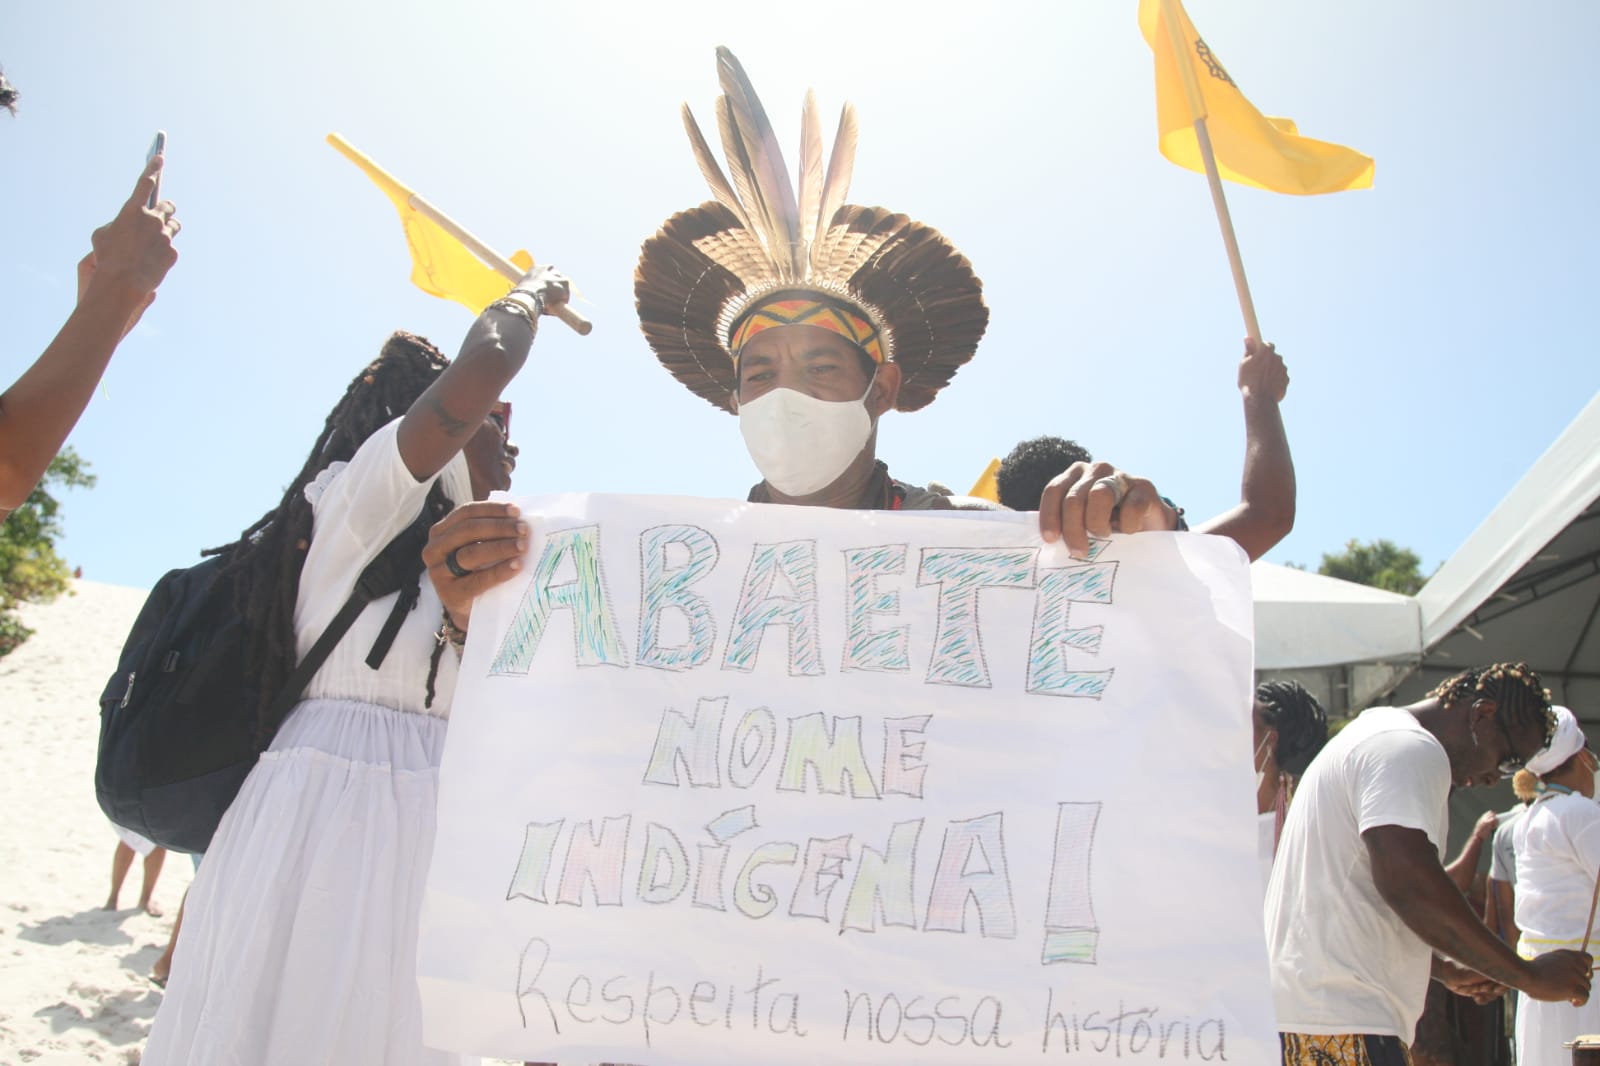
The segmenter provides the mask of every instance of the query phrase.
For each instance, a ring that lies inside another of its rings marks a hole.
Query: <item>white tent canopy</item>
[[[1600,723],[1600,398],[1598,394],[1414,598],[1260,562],[1253,567],[1258,670],[1265,676],[1291,676],[1305,683],[1333,714],[1350,713],[1391,692],[1401,704],[1417,698],[1444,677],[1471,665],[1510,660],[1526,661],[1541,673],[1555,696],[1587,720]]]
[[[1444,677],[1470,666],[1499,661],[1526,661],[1542,675],[1558,702],[1568,703],[1581,718],[1600,722],[1600,479],[1600,397],[1596,396],[1419,593],[1425,654],[1417,671],[1398,691],[1403,701],[1416,698]]]
[[[1287,567],[1258,562],[1251,567],[1255,605],[1257,669],[1269,670],[1331,666],[1359,662],[1416,662],[1421,652],[1421,615],[1417,602],[1411,597]]]
[[[1256,635],[1256,668],[1264,678],[1291,677],[1305,685],[1332,714],[1356,711],[1410,672],[1422,657],[1422,615],[1414,598],[1291,568],[1260,562],[1252,566]]]

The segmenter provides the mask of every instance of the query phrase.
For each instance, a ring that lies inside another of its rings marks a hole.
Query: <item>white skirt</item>
[[[112,823],[113,828],[120,842],[136,852],[139,857],[146,858],[150,856],[157,846],[153,842],[132,830]]]
[[[307,700],[298,705],[251,773],[223,819],[189,894],[171,979],[142,1059],[144,1066],[203,1063],[212,1066],[447,1066],[464,1060],[423,1046],[415,963],[419,913],[434,835],[437,780],[447,721],[353,701]]]

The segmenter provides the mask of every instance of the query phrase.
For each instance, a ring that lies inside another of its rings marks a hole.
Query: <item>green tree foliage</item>
[[[69,447],[56,457],[23,506],[0,522],[0,657],[11,652],[33,632],[23,625],[14,610],[18,602],[49,600],[64,590],[71,571],[53,547],[62,532],[60,505],[51,488],[92,488],[96,479],[88,470],[88,464]]]
[[[1383,538],[1365,545],[1353,539],[1348,541],[1342,554],[1324,554],[1318,570],[1319,574],[1407,595],[1415,594],[1427,580],[1420,570],[1421,560],[1416,553]]]

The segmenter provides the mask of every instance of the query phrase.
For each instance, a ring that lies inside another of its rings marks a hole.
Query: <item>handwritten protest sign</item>
[[[1209,536],[1146,534],[1100,542],[1089,562],[1039,542],[1033,516],[869,513],[651,497],[560,496],[518,501],[537,524],[523,575],[476,605],[442,770],[437,836],[424,908],[419,965],[428,1044],[503,1058],[656,1064],[1030,1062],[1044,1060],[1276,1061],[1260,914],[1250,741],[1251,614],[1246,563],[1233,543]]]

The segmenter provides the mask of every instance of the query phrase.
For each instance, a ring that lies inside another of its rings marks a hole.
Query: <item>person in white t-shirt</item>
[[[1288,816],[1268,890],[1265,917],[1272,984],[1285,1066],[1333,1063],[1384,1066],[1406,1063],[1430,977],[1461,993],[1486,1002],[1511,985],[1540,1000],[1587,1001],[1593,959],[1576,951],[1558,950],[1524,961],[1487,928],[1446,874],[1440,859],[1448,824],[1446,805],[1451,787],[1493,784],[1547,747],[1556,726],[1549,699],[1537,675],[1523,664],[1499,664],[1458,674],[1415,705],[1369,709],[1333,738],[1305,773]]]
[[[1556,707],[1557,727],[1550,747],[1528,762],[1528,768],[1539,776],[1545,787],[1515,828],[1516,877],[1515,920],[1521,932],[1517,950],[1523,959],[1535,959],[1561,949],[1579,949],[1587,938],[1589,910],[1600,865],[1600,804],[1594,802],[1596,773],[1600,760],[1589,747],[1574,715],[1565,707]],[[1521,1004],[1515,1026],[1517,1059],[1521,1066],[1565,1066],[1572,1058],[1563,1045],[1578,1036],[1600,1031],[1600,1000],[1576,1006],[1566,1002],[1529,1002]]]

